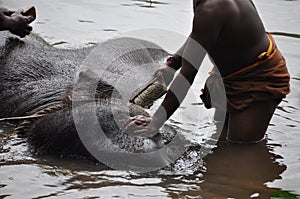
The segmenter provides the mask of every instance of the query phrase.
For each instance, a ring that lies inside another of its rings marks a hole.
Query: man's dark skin
[[[17,35],[22,38],[29,34],[32,30],[32,27],[28,24],[30,23],[34,20],[32,16],[24,16],[23,14],[23,10],[13,11],[9,10],[5,8],[0,8],[0,31],[8,30],[9,31],[13,34]]]
[[[171,115],[177,110],[187,93],[197,73],[203,59],[205,53],[195,49],[194,41],[200,44],[205,49],[212,59],[223,77],[254,63],[258,55],[267,50],[269,45],[269,41],[264,27],[255,7],[251,1],[247,0],[199,0],[195,11],[192,31],[189,38],[181,49],[176,53],[183,56],[180,73],[175,78],[164,100],[152,118],[148,118],[140,116],[132,118],[130,123],[125,128],[126,131],[132,131],[138,134],[145,134],[152,135],[158,132],[158,130]],[[243,111],[228,114],[228,125],[227,138],[229,141],[242,143],[257,142],[263,138],[271,118],[275,110],[277,103],[273,100],[271,101],[254,103],[248,108]],[[170,74],[170,67],[164,64],[156,74],[163,74],[168,80],[172,79],[165,74]],[[194,63],[190,64],[186,58],[192,58]]]

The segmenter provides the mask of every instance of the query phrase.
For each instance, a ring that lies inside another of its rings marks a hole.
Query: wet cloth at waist
[[[268,50],[259,55],[255,63],[229,75],[222,78],[221,75],[214,70],[211,72],[209,77],[206,81],[205,86],[200,96],[206,108],[211,108],[213,107],[222,110],[229,112],[241,111],[245,109],[254,102],[259,101],[266,101],[274,99],[283,99],[290,91],[290,84],[289,86],[290,76],[287,69],[285,59],[279,51],[271,34],[267,33],[270,43]],[[222,87],[225,88],[227,102],[225,103],[221,100],[210,98],[211,94],[221,92]]]

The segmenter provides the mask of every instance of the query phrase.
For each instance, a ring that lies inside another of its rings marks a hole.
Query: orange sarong
[[[203,101],[206,108],[220,108],[224,110],[224,105],[227,106],[226,112],[230,112],[241,111],[250,106],[253,102],[275,100],[280,100],[286,96],[290,91],[290,84],[289,86],[290,76],[287,69],[285,59],[279,51],[271,34],[267,33],[270,43],[268,50],[259,55],[255,63],[240,70],[224,77],[212,70],[210,77],[207,80],[204,89],[202,89],[203,94],[200,96]],[[224,83],[227,101],[226,103],[215,100],[211,101],[209,92],[217,92]]]

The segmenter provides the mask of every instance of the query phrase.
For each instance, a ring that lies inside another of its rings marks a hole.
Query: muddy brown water
[[[267,140],[257,145],[245,146],[233,146],[219,147],[204,158],[203,164],[197,166],[196,171],[162,172],[154,174],[137,174],[132,172],[118,171],[84,160],[49,157],[37,157],[31,154],[24,139],[13,136],[6,139],[4,135],[10,132],[11,126],[0,123],[1,144],[0,157],[0,198],[272,198],[299,198],[300,190],[300,70],[300,5],[299,1],[269,0],[262,1],[256,0],[255,3],[268,31],[273,32],[279,47],[286,58],[291,75],[291,92],[278,107],[267,132]],[[141,29],[144,34],[144,40],[150,35],[160,41],[162,36],[155,31],[151,32],[148,28],[160,29],[165,37],[165,30],[176,32],[183,36],[188,35],[191,28],[192,10],[192,1],[168,0],[153,1],[137,0],[100,0],[80,1],[62,0],[45,1],[37,0],[1,0],[0,6],[7,7],[12,9],[25,8],[30,5],[35,5],[38,13],[37,20],[33,23],[34,31],[51,44],[59,48],[75,48],[87,46],[104,41],[115,36],[121,36],[126,32]],[[201,104],[198,95],[199,90],[202,86],[209,67],[203,66],[203,71],[197,78],[188,97],[176,115],[172,118],[171,123],[181,129],[186,129],[182,133],[193,142],[204,140],[206,132],[214,125],[210,122],[211,112],[205,110]],[[171,48],[175,49],[182,43],[173,39]],[[210,65],[206,59],[203,65]]]

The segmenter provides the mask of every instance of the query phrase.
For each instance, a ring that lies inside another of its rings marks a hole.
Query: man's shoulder
[[[223,16],[227,14],[238,12],[239,9],[237,4],[236,0],[200,0],[200,1],[197,6],[195,12],[195,14],[199,14],[199,13],[203,14],[207,14],[222,15]]]

